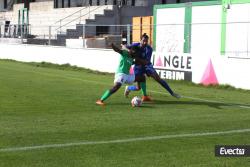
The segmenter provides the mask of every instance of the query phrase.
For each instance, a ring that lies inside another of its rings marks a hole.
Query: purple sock
[[[172,96],[173,94],[173,92],[169,86],[166,81],[162,80],[161,79],[160,83]]]
[[[137,86],[133,85],[129,86],[128,85],[128,90],[131,91],[137,91],[137,89],[138,91]]]

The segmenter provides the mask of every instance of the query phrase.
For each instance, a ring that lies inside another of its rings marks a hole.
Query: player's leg
[[[153,67],[149,66],[151,67],[147,67],[146,70],[147,75],[153,78],[154,78],[155,82],[156,81],[171,94],[173,97],[180,98],[180,95],[177,94],[173,92],[173,91],[165,80],[161,79]]]
[[[125,87],[124,96],[127,97],[128,97],[128,96],[131,90],[132,91],[139,91],[141,88],[140,84],[141,82],[145,82],[145,76],[143,75],[144,76],[138,75],[136,75],[135,78],[134,82],[137,82],[137,85],[130,85]]]
[[[143,78],[142,76],[144,75],[142,67],[135,65],[133,69],[135,77],[135,82],[143,81],[146,79],[142,80]],[[138,86],[134,85],[126,86],[125,88],[124,95],[125,97],[129,97],[128,96],[131,90],[132,91],[137,91],[141,89],[139,88],[141,88],[139,84],[136,85]]]
[[[146,86],[146,79],[145,82],[138,82],[139,86],[140,85],[142,93],[143,97],[142,95],[142,100],[145,101],[151,101],[151,98],[148,96]]]
[[[118,90],[120,89],[118,88],[120,88],[122,84],[120,83],[115,83],[115,85],[110,89],[105,91],[104,93],[99,100],[96,101],[96,104],[100,105],[104,105],[104,101],[107,99]]]
[[[148,97],[146,86],[146,78],[145,80],[145,81],[142,81],[138,82],[139,87],[138,85],[139,88],[140,86],[142,93],[142,101],[152,101],[151,97],[149,95]],[[145,76],[145,75],[142,77],[147,78]]]
[[[127,76],[129,77],[128,78],[126,84],[130,84],[129,85],[125,87],[124,94],[124,96],[128,98],[128,96],[131,90],[132,91],[137,91],[141,88],[137,89],[139,88],[134,85],[131,85],[138,80],[138,76],[135,76],[135,74],[131,74]]]
[[[142,75],[137,75],[136,78],[137,85],[133,85],[127,86],[125,87],[124,96],[127,97],[128,97],[129,93],[132,91],[137,91],[142,90],[142,96],[143,94],[142,100],[145,101],[151,101],[151,98],[147,95],[146,88],[146,79],[144,74]]]
[[[118,90],[119,90],[122,85],[125,81],[124,75],[122,74],[117,74],[115,75],[114,86],[110,89],[105,91],[104,93],[99,100],[96,101],[96,104],[100,105],[104,105],[104,101],[107,99]]]
[[[144,74],[142,78],[145,78],[143,79],[138,81],[137,84],[138,85],[134,85],[126,86],[124,94],[126,98],[127,96],[128,98],[129,93],[132,91],[137,91],[141,90],[142,92],[142,100],[145,101],[150,101],[152,100],[151,97],[150,98],[147,94],[146,87],[146,80]]]
[[[136,66],[135,64],[133,71],[134,69],[135,79],[136,83],[137,81],[137,85],[134,85],[126,86],[124,93],[125,97],[129,97],[128,96],[131,90],[132,91],[139,91],[141,88],[143,96],[147,97],[146,86],[145,69],[145,68],[141,66]]]

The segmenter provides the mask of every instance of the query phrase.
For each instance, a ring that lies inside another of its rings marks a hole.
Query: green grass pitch
[[[123,93],[124,87],[106,101],[107,105],[103,107],[95,105],[95,101],[108,89],[113,85],[113,75],[90,72],[86,70],[66,69],[54,67],[42,67],[37,65],[1,60],[0,65],[0,149],[47,145],[62,144],[60,147],[41,148],[26,150],[0,151],[0,167],[133,167],[160,167],[173,166],[177,167],[188,166],[216,166],[221,167],[250,166],[250,158],[219,158],[214,155],[214,145],[237,145],[250,144],[250,132],[212,135],[208,136],[193,136],[163,139],[128,142],[69,146],[62,145],[73,143],[97,141],[108,141],[169,135],[205,133],[210,132],[220,132],[241,129],[250,129],[250,108],[243,108],[236,104],[241,104],[250,107],[250,91],[238,90],[229,88],[213,87],[204,87],[184,82],[168,81],[172,88],[182,95],[210,100],[210,101],[202,101],[185,98],[178,100],[168,95],[163,88],[149,78],[147,84],[149,94],[154,98],[154,103],[144,103],[141,108],[131,108],[130,101],[133,96],[140,95],[140,92],[133,92],[128,99],[124,98]],[[213,102],[212,101],[223,101],[225,104]]]

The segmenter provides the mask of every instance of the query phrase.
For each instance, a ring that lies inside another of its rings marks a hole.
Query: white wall
[[[119,59],[119,54],[113,51],[114,50],[104,49],[73,49],[61,47],[40,46],[32,45],[16,45],[0,44],[0,59],[9,59],[26,62],[42,62],[42,61],[59,64],[63,64],[67,63],[81,67],[88,68],[93,70],[97,70],[103,72],[108,72],[112,73],[115,72],[118,65]]]
[[[225,55],[221,55],[221,35],[223,31],[221,21],[222,21],[223,11],[222,5],[202,6],[192,6],[191,48],[191,52],[189,56],[192,56],[191,63],[192,81],[196,83],[211,83],[228,84],[238,88],[250,89],[250,52],[248,53],[250,49],[250,4],[232,4],[230,9],[227,10],[227,22],[230,23],[226,25],[226,44]],[[155,63],[158,63],[159,56],[162,56],[157,52],[161,52],[165,55],[171,55],[173,51],[177,52],[175,55],[179,57],[179,61],[183,56],[183,42],[180,41],[184,39],[184,27],[180,24],[184,24],[185,12],[185,7],[179,8],[169,8],[157,9],[156,22],[157,20],[156,37],[156,46]],[[185,71],[185,68],[180,69],[163,66],[164,70],[167,70],[173,73],[176,71]],[[211,70],[206,70],[210,62],[212,62]],[[162,25],[164,24],[173,24],[171,25]],[[205,82],[203,76],[206,76]],[[214,70],[214,75],[213,72],[212,67]],[[232,23],[233,22],[239,22],[237,23]]]
[[[237,88],[248,89],[250,90],[250,59],[245,59],[229,58],[225,56],[217,55],[213,54],[215,55],[203,54],[205,55],[201,56],[198,54],[192,54],[192,68],[193,76],[192,81],[196,83],[201,83],[201,80],[207,67],[209,60],[211,60],[217,78],[219,83],[222,84],[227,84],[233,86]]]
[[[185,12],[185,8],[169,8],[165,9],[158,9],[157,12],[157,26],[158,24],[156,31],[156,51],[159,52],[181,52],[183,51],[184,41],[184,24]]]
[[[249,24],[245,23],[232,23],[235,22],[250,22],[250,4],[233,4],[230,9],[227,10],[227,22],[230,23],[226,25],[226,54],[222,56],[220,52],[221,40],[221,24],[215,24],[221,22],[222,14],[222,5],[206,6],[199,6],[193,7],[192,12],[192,23],[208,23],[206,24],[198,24],[192,26],[192,42],[191,44],[192,48],[191,52],[192,56],[192,72],[193,74],[192,81],[196,83],[200,83],[206,69],[209,61],[211,60],[216,76],[218,80],[219,84],[228,84],[237,87],[237,88],[250,89],[250,57],[247,59],[242,59],[242,57],[246,57],[247,47],[250,46],[247,41],[250,39],[250,35]],[[231,57],[239,57],[237,58],[229,58]],[[214,24],[208,24],[210,23],[216,23]],[[234,54],[238,54],[237,56]],[[248,44],[249,46],[245,45]]]
[[[24,7],[24,4],[14,4],[13,11],[4,12],[0,12],[0,18],[4,18],[2,19],[10,21],[10,24],[17,24],[18,22],[18,10]]]
[[[227,35],[226,49],[226,54],[231,57],[244,57],[248,56],[247,52],[250,48],[250,41],[249,43],[250,37],[250,4],[233,4],[227,12],[227,20],[230,24],[227,25],[226,35]]]
[[[202,53],[205,51],[209,51],[211,55],[212,54],[219,54],[220,52],[220,45],[221,27],[221,23],[220,25],[221,19],[221,15],[222,9],[221,5],[215,5],[211,6],[196,6],[192,7],[192,20],[193,26],[192,24],[191,41],[191,53]]]
[[[1,52],[0,59],[11,59],[19,61],[28,62],[40,62],[44,61],[59,64],[63,64],[67,63],[81,67],[87,68],[104,72],[109,72],[114,73],[118,65],[119,59],[119,54],[111,50],[107,49],[73,49],[61,47],[40,46],[30,45],[16,45],[0,44]],[[208,54],[201,56],[198,54],[192,54],[192,62],[193,82],[200,83],[202,77],[210,58],[212,62],[218,79],[221,84],[229,84],[238,88],[250,89],[250,79],[249,75],[250,69],[250,59],[241,59],[229,58],[225,56],[217,55],[212,56]],[[181,57],[186,55],[180,54]]]

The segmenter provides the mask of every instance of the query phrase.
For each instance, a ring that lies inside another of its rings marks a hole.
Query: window
[[[58,8],[58,0],[54,0],[54,8]]]
[[[135,0],[132,0],[132,4],[130,5],[135,6]]]
[[[107,26],[96,26],[96,35],[99,36],[97,35],[108,34],[109,32],[109,27]]]
[[[71,0],[68,0],[68,7],[71,7]]]
[[[7,0],[4,0],[4,9],[8,8],[7,7]]]
[[[64,0],[61,0],[62,4],[62,8],[64,8]]]
[[[24,7],[26,8],[30,8],[29,7],[30,2],[35,2],[35,0],[17,0],[15,1],[18,5],[20,3],[24,3]],[[6,2],[8,3],[8,1]],[[7,5],[8,5],[9,4],[7,4]]]

